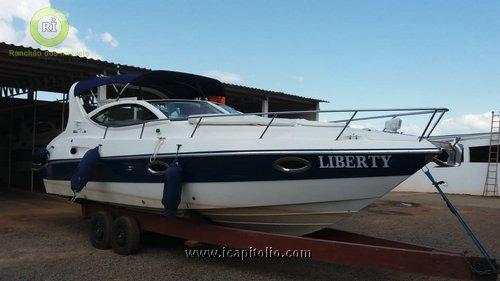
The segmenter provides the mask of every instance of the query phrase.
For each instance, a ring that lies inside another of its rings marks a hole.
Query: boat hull
[[[391,190],[409,176],[389,176],[365,178],[351,178],[300,180],[267,181],[224,182],[186,183],[183,187],[182,199],[178,210],[195,210],[214,221],[227,226],[262,231],[292,235],[303,235],[335,224],[338,220],[343,218],[342,214],[357,212]],[[89,200],[129,206],[161,212],[163,208],[161,201],[163,190],[163,183],[90,182],[89,182],[85,188],[78,197]],[[69,181],[44,179],[44,183],[48,193],[66,196],[72,196]]]

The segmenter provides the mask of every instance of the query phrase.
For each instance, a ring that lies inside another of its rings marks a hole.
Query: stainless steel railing
[[[196,132],[202,124],[202,120],[206,118],[243,116],[262,115],[272,116],[264,129],[258,139],[262,139],[278,115],[308,114],[329,113],[352,113],[349,119],[329,121],[332,123],[345,123],[335,140],[339,140],[344,132],[353,121],[369,120],[403,116],[408,116],[432,114],[419,138],[419,141],[429,137],[436,127],[446,112],[450,110],[446,108],[390,108],[388,109],[352,109],[330,110],[317,110],[295,111],[263,112],[247,113],[225,114],[190,115],[188,118],[199,118],[193,130],[190,135],[190,138],[193,138]],[[169,118],[138,122],[132,125],[142,125],[139,139],[143,139],[142,138],[146,123],[170,120]],[[395,112],[388,114],[356,118],[355,118],[357,114],[363,112]],[[132,124],[128,124],[113,126],[116,127],[128,126]],[[108,126],[107,125],[103,138],[106,138]],[[439,117],[435,120],[434,120],[437,114]]]
[[[188,118],[199,118],[190,136],[192,139],[200,126],[203,118],[228,117],[239,116],[262,115],[272,116],[258,139],[262,139],[278,115],[308,114],[309,113],[313,114],[322,113],[345,113],[352,112],[350,119],[330,121],[333,123],[341,123],[345,122],[345,124],[336,138],[337,141],[340,138],[352,121],[377,119],[402,116],[419,115],[432,114],[423,131],[419,138],[419,141],[429,137],[446,112],[450,110],[446,108],[398,108],[394,109],[360,109],[338,110],[318,110],[296,111],[264,112],[232,114],[220,114],[192,115]],[[358,118],[354,119],[356,115],[361,112],[389,112],[393,111],[397,113],[374,116]],[[437,114],[439,114],[439,116],[435,122],[434,119]]]

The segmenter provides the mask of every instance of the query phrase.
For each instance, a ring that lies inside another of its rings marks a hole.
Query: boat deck
[[[149,233],[143,238],[141,253],[125,258],[110,251],[100,251],[93,248],[88,241],[88,220],[82,220],[80,206],[61,199],[39,194],[9,192],[0,195],[0,280],[33,279],[62,279],[103,278],[136,279],[146,276],[151,278],[211,280],[221,278],[251,280],[257,279],[280,280],[298,279],[337,280],[369,279],[376,280],[442,280],[426,276],[356,268],[316,262],[292,259],[215,259],[186,259],[184,250],[186,246],[179,240]],[[474,247],[437,194],[390,193],[361,212],[348,217],[337,224],[336,228],[378,237],[456,251],[468,250],[474,253]],[[450,199],[454,202],[495,257],[500,257],[500,242],[497,238],[500,228],[495,222],[500,220],[500,199],[469,196],[451,195]]]

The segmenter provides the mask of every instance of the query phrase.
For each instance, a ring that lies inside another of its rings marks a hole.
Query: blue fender
[[[37,169],[42,167],[46,164],[47,164],[50,153],[49,152],[46,148],[39,148],[36,153],[32,156],[32,168]]]
[[[162,201],[162,203],[164,206],[164,217],[175,217],[179,203],[180,204],[181,199],[182,187],[183,180],[182,179],[182,167],[179,162],[175,161],[174,163],[170,164],[165,173],[164,186]]]
[[[93,171],[97,168],[97,164],[100,158],[99,147],[88,150],[84,155],[77,167],[71,178],[71,188],[75,193],[80,191],[86,186]]]

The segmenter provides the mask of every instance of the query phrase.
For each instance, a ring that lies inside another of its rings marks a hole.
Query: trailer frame
[[[480,271],[486,267],[486,260],[480,257],[401,242],[378,238],[340,230],[330,229],[325,229],[300,237],[237,229],[213,224],[198,216],[186,216],[182,218],[166,218],[161,215],[115,205],[106,204],[85,200],[81,200],[82,217],[90,218],[98,212],[106,212],[115,218],[125,216],[136,220],[141,231],[146,231],[187,240],[194,240],[206,244],[238,249],[250,249],[264,250],[270,247],[281,252],[292,250],[311,250],[311,260],[339,264],[349,266],[414,273],[451,278],[475,280],[476,279],[497,280],[497,273]]]

